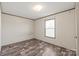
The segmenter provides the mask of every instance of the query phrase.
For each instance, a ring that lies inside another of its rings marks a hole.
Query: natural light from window
[[[45,28],[45,34],[47,37],[51,37],[55,38],[55,20],[48,20],[45,22],[45,26],[46,30]]]

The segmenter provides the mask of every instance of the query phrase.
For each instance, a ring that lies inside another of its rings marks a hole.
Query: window
[[[55,20],[46,20],[45,23],[45,36],[55,38],[55,29],[56,31],[55,26]]]

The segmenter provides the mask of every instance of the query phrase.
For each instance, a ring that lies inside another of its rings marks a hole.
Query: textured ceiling
[[[24,17],[32,19],[36,19],[42,17],[55,13],[69,9],[74,8],[74,4],[76,3],[72,2],[39,2],[41,3],[37,2],[3,2],[1,3],[2,5],[2,12],[11,14]],[[41,11],[34,11],[33,8],[34,5],[41,5],[43,7]]]

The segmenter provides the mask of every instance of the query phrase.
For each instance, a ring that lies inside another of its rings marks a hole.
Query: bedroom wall
[[[76,3],[76,13],[77,25],[77,33],[78,37],[77,42],[77,54],[79,57],[79,3]]]
[[[1,50],[1,3],[0,5],[0,52]]]
[[[40,40],[46,41],[46,42],[60,46],[67,48],[67,49],[76,50],[76,39],[74,39],[75,34],[76,36],[76,32],[75,25],[76,27],[75,23],[74,14],[75,14],[74,10],[69,10],[71,11],[68,11],[58,14],[44,18],[40,19],[35,21],[35,38],[39,39]],[[44,29],[45,31],[44,24],[45,20],[48,19],[52,19],[55,18],[56,22],[56,39],[49,38],[44,35]]]
[[[33,36],[34,32],[33,29],[34,29],[33,25],[34,27],[34,21],[31,20],[18,17],[5,14],[1,14],[2,20],[1,18],[2,26],[2,39],[1,44],[4,45],[5,45],[17,42],[26,40],[34,38],[34,34]]]

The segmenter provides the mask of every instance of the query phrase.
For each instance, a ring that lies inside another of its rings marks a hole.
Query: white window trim
[[[56,39],[56,22],[55,18],[51,19],[46,19],[44,22],[44,36],[48,38]],[[49,20],[55,20],[55,29],[54,27],[55,31],[55,37],[46,36],[46,21],[48,21]]]

